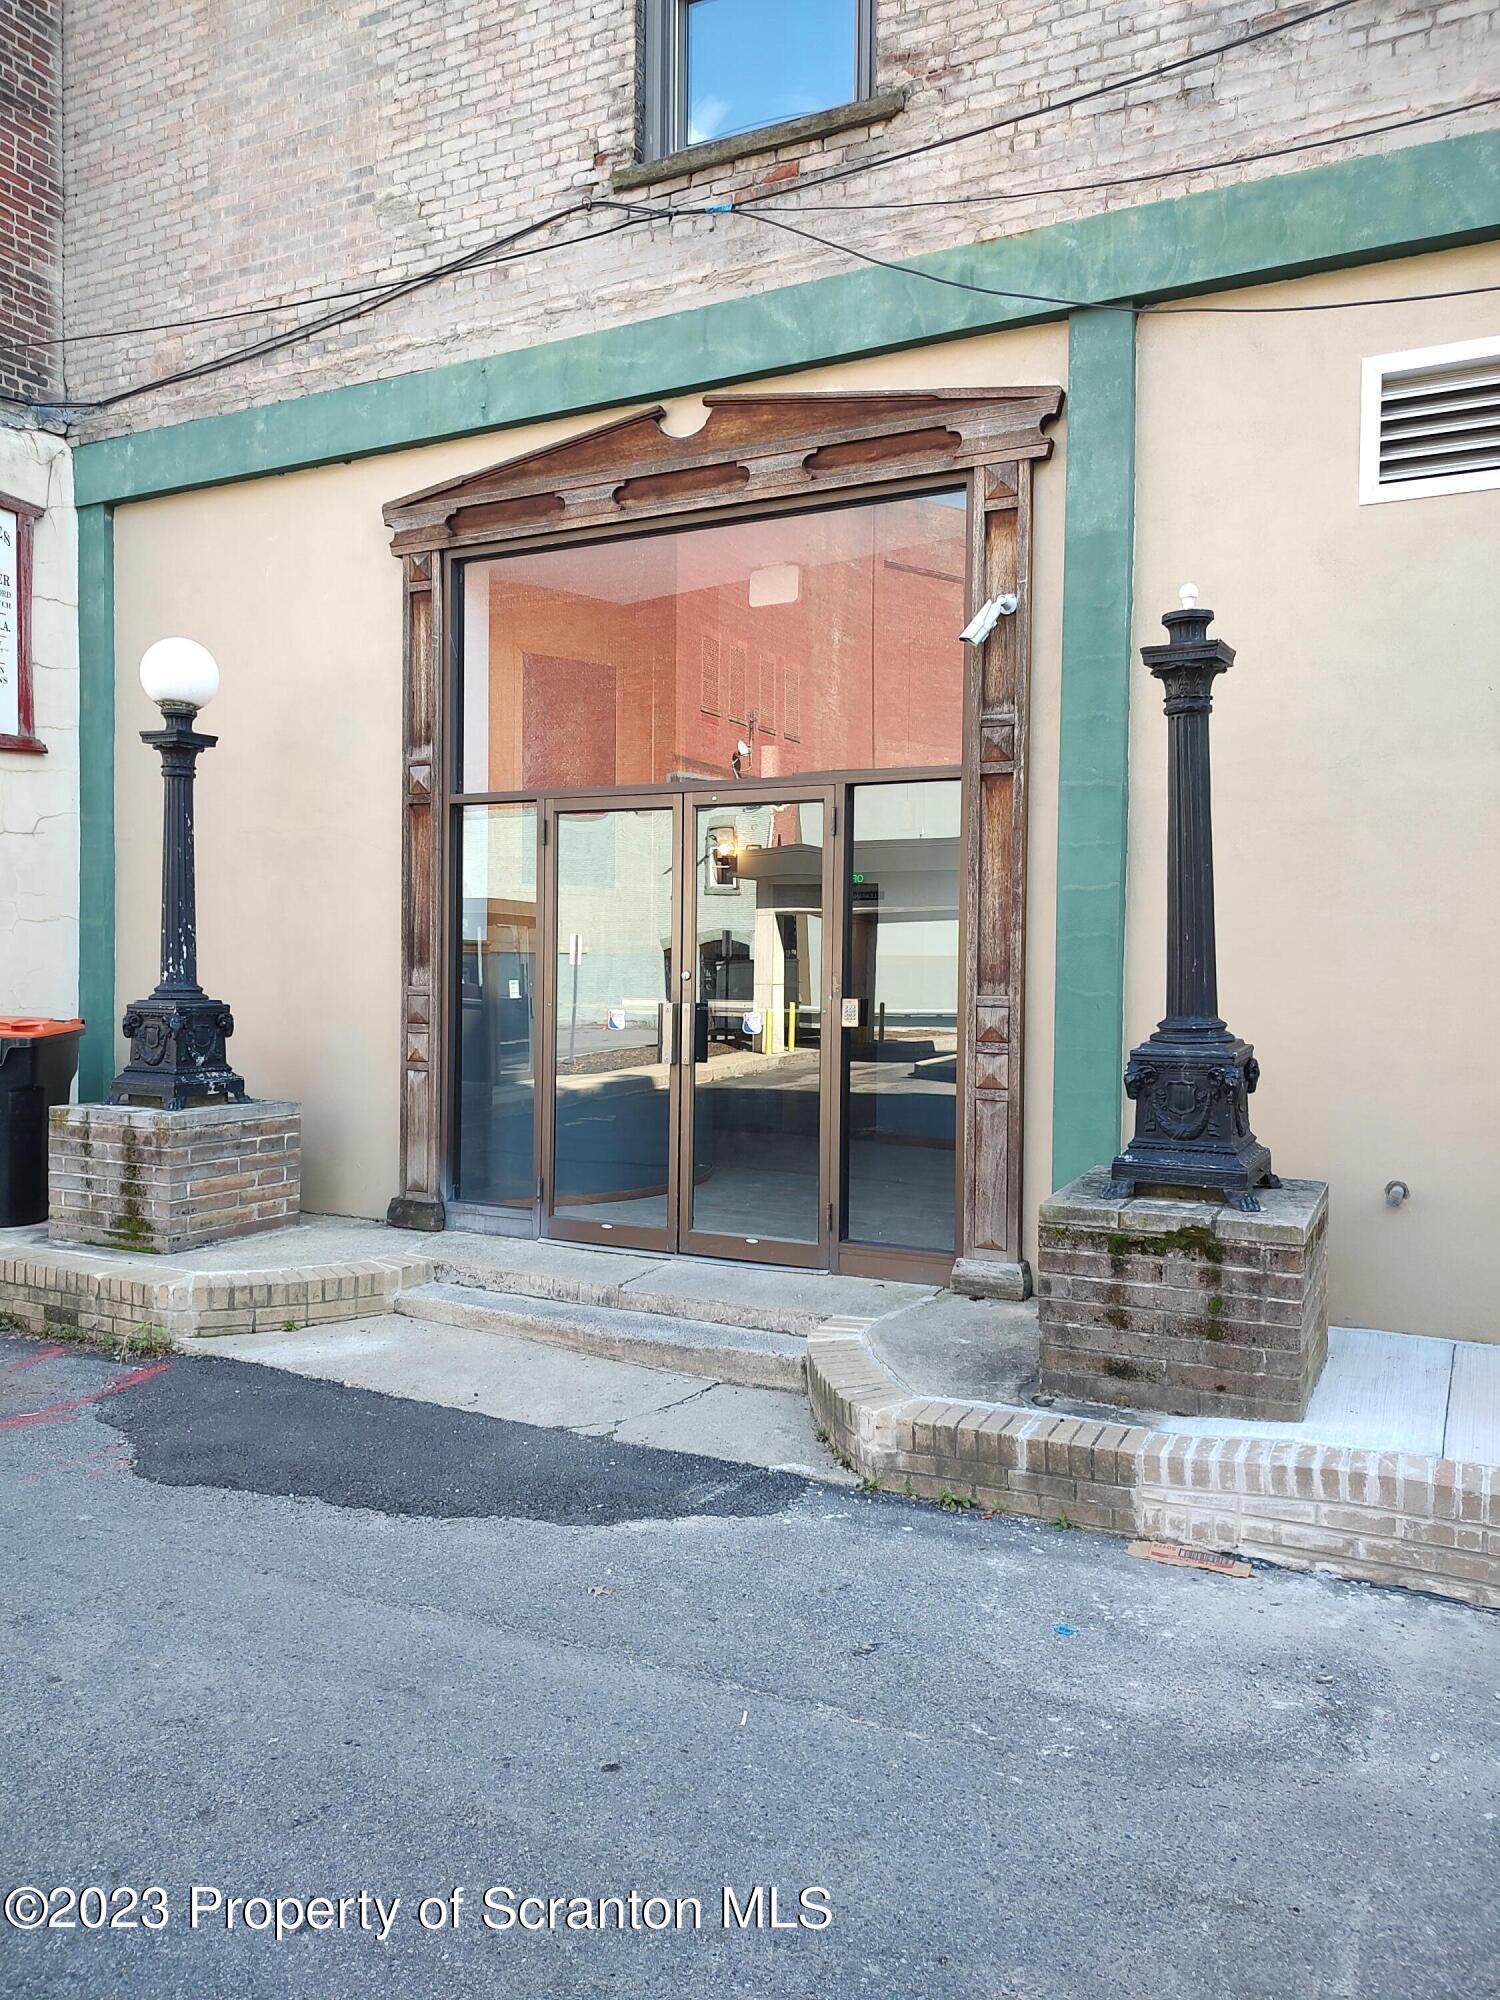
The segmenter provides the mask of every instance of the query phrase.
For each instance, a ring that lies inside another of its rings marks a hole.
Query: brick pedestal
[[[1041,1383],[1044,1393],[1076,1401],[1179,1414],[1300,1421],[1326,1355],[1326,1184],[1301,1180],[1260,1192],[1262,1211],[1249,1214],[1209,1202],[1106,1198],[1109,1170],[1100,1168],[1057,1192],[1040,1209],[1036,1283],[1039,1300]]]
[[[122,1250],[167,1253],[279,1227],[294,1221],[300,1212],[300,1105],[282,1101],[247,1101],[175,1111],[108,1105],[63,1106],[52,1112],[49,1163],[50,1199],[49,1237],[56,1242],[100,1245]]]

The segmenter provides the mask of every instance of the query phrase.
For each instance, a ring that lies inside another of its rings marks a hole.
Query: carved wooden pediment
[[[1062,389],[1046,386],[984,390],[802,394],[707,394],[708,419],[691,437],[672,436],[662,428],[663,406],[650,408],[541,449],[394,501],[383,509],[397,555],[669,515],[694,508],[837,491],[876,480],[963,470],[983,461],[1046,458],[1052,446],[1043,429],[1061,409]]]

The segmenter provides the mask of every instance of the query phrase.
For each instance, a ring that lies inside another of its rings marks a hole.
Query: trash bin
[[[48,1214],[48,1113],[53,1106],[67,1101],[77,1068],[79,1041],[85,1025],[81,1019],[58,1020],[30,1017],[0,1017],[0,1228],[44,1221]]]

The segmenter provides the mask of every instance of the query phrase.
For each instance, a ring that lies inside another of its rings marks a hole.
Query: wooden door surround
[[[426,1230],[445,1226],[451,862],[446,824],[452,792],[447,577],[450,557],[556,545],[573,534],[677,526],[841,498],[875,497],[950,479],[968,490],[968,612],[1007,592],[1019,602],[967,656],[963,737],[964,855],[959,1141],[962,1160],[959,1260],[967,1280],[1020,1296],[1026,1282],[1020,1239],[1026,834],[1025,777],[1029,665],[1032,466],[1052,450],[1045,429],[1063,405],[1059,387],[907,392],[706,395],[707,421],[689,437],[662,429],[663,408],[651,408],[389,504],[383,513],[404,572],[402,1074],[399,1188],[388,1209],[391,1223]]]

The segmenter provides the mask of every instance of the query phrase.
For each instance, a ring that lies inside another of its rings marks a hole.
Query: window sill
[[[619,192],[685,177],[803,142],[824,138],[851,129],[884,123],[905,108],[906,90],[897,88],[851,103],[681,149],[658,159],[621,166],[612,175],[612,187]]]
[[[0,752],[15,752],[36,755],[48,755],[48,745],[34,735],[24,735],[0,735]]]

